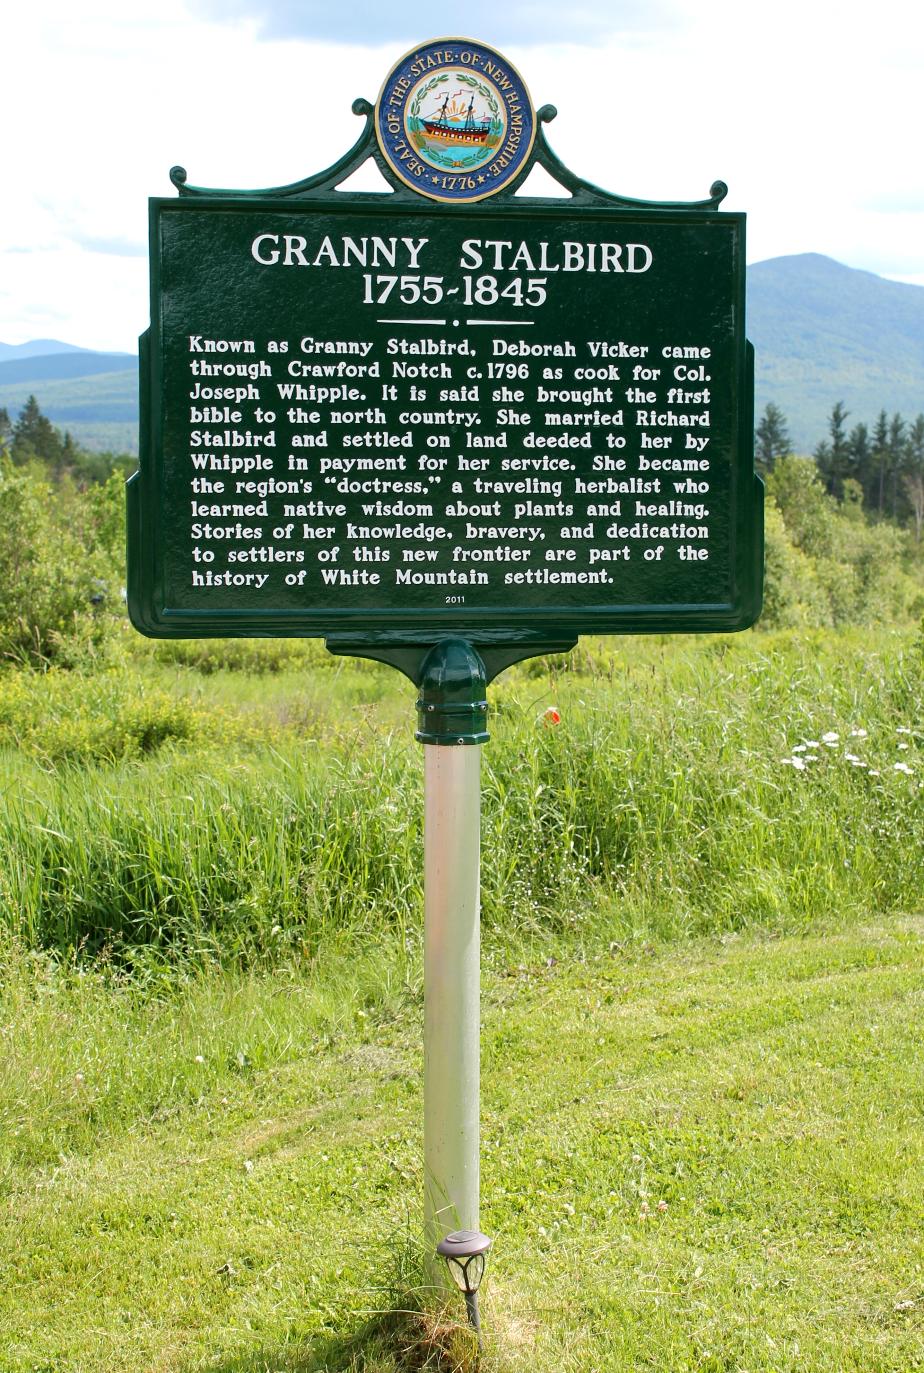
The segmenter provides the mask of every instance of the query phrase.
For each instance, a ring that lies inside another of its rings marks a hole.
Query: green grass
[[[919,908],[924,882],[924,660],[910,633],[749,636],[736,640],[634,643],[617,651],[586,643],[569,671],[542,660],[506,675],[492,690],[491,743],[484,749],[484,915],[488,937],[502,942],[525,930],[673,936],[758,927],[782,931],[848,921],[863,913]],[[0,682],[0,745],[10,750],[0,823],[0,923],[26,946],[101,952],[134,964],[152,952],[176,961],[311,957],[327,945],[360,947],[376,936],[414,942],[421,896],[421,751],[414,741],[413,687],[388,669],[326,658],[316,646],[272,657],[276,671],[249,672],[243,650],[195,645],[197,653],[163,652],[92,673],[11,674]],[[563,716],[556,729],[542,724],[543,708],[554,699]]]
[[[498,1238],[485,1297],[486,1372],[897,1373],[924,1367],[924,1248],[919,1231],[924,1138],[918,1045],[924,944],[924,652],[912,632],[877,631],[583,643],[569,660],[531,660],[492,686],[491,740],[483,754],[484,1227]],[[472,1368],[473,1346],[459,1314],[420,1290],[422,769],[410,682],[375,664],[332,658],[314,643],[128,643],[87,652],[81,670],[0,674],[0,1373],[310,1373]],[[553,701],[562,723],[543,723]]]
[[[851,931],[782,939],[736,935],[669,945],[544,938],[485,960],[482,1225],[497,1238],[483,1298],[487,1373],[668,1370],[672,1373],[901,1373],[924,1366],[924,1249],[919,1218],[924,1144],[919,1047],[924,921],[898,917]],[[321,1370],[471,1366],[468,1336],[442,1315],[390,1316],[403,1283],[413,1282],[421,1181],[421,1017],[419,965],[393,944],[340,963],[172,978],[130,978],[11,951],[5,964],[0,1065],[0,1320],[3,1373],[195,1373],[300,1373]]]

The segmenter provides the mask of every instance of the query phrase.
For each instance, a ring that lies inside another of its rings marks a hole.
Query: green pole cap
[[[486,697],[486,671],[484,663],[474,646],[462,638],[447,638],[436,643],[428,653],[421,668],[420,693],[417,701],[418,719],[417,740],[422,743],[449,746],[483,744],[489,737],[486,727],[488,705]]]

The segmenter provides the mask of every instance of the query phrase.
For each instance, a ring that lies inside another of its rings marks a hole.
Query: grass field
[[[497,682],[483,777],[484,1087],[483,1226],[497,1238],[484,1297],[485,1372],[898,1373],[924,1367],[920,1020],[924,945],[924,654],[919,634],[885,631],[583,644],[571,660],[527,663]],[[323,1373],[473,1367],[469,1332],[419,1290],[421,1162],[421,754],[413,739],[413,687],[386,668],[329,658],[316,644],[128,644],[75,671],[0,674],[0,1370],[4,1373]],[[554,701],[562,724],[542,723]]]
[[[924,720],[921,707],[924,655],[912,632],[752,636],[729,640],[584,645],[572,672],[539,660],[493,687],[492,742],[484,749],[484,916],[489,938],[504,938],[527,929],[682,935],[751,928],[806,929],[819,920],[914,908],[924,888]],[[151,958],[274,960],[397,933],[413,942],[420,919],[421,767],[411,685],[389,669],[328,659],[318,647],[251,652],[196,644],[193,651],[129,659],[91,673],[10,674],[0,680],[0,747],[4,747],[4,803],[0,816],[0,922],[28,947],[81,948],[135,962]],[[542,725],[543,709],[554,700],[563,716],[557,729]],[[240,671],[270,663],[275,672]]]
[[[673,945],[588,946],[578,958],[559,939],[512,963],[493,956],[485,971],[482,1224],[497,1240],[483,1299],[487,1370],[671,1370],[899,1373],[924,1366],[924,1242],[920,1228],[924,1154],[920,1045],[924,920],[898,917],[860,930],[778,939],[732,936]],[[471,1362],[467,1333],[438,1318],[386,1317],[418,1268],[414,1245],[421,1187],[420,970],[392,947],[314,978],[304,970],[213,975],[157,992],[100,972],[64,972],[41,957],[17,963],[6,982],[0,1092],[3,1191],[0,1367],[16,1373],[379,1370]]]

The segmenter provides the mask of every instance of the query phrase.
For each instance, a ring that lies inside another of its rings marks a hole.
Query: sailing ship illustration
[[[428,137],[450,145],[473,145],[484,144],[488,137],[492,122],[489,116],[476,120],[474,113],[474,95],[470,97],[467,108],[464,103],[466,92],[460,90],[453,95],[446,95],[441,106],[434,110],[429,118],[424,118],[422,123]]]

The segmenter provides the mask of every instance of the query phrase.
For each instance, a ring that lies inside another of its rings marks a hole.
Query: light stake
[[[481,1330],[477,1299],[477,1292],[484,1274],[487,1252],[493,1242],[491,1238],[475,1230],[460,1230],[449,1233],[437,1246],[437,1253],[446,1259],[448,1268],[453,1280],[464,1294],[469,1320],[477,1335],[479,1347],[481,1347]]]

